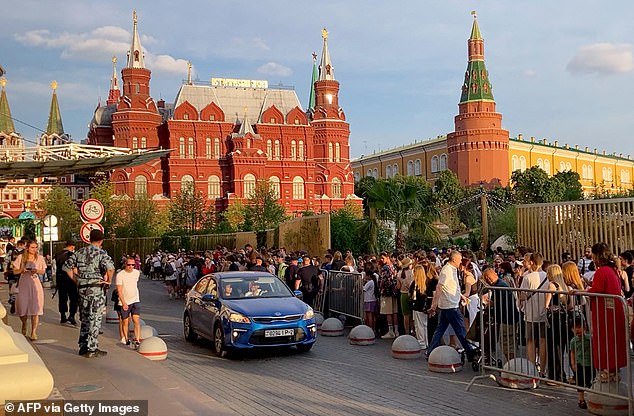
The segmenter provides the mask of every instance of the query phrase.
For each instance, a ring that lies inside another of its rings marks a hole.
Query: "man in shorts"
[[[121,306],[121,316],[123,328],[128,328],[129,317],[132,316],[134,327],[134,339],[131,345],[136,349],[140,346],[140,323],[139,319],[140,311],[140,297],[138,288],[139,272],[135,267],[135,259],[128,255],[124,269],[117,273],[115,280]],[[125,342],[122,338],[121,342]]]
[[[524,311],[524,316],[526,323],[526,331],[527,353],[528,358],[531,363],[536,363],[541,373],[545,367],[547,358],[546,327],[545,294],[538,292],[520,292],[519,299]],[[524,277],[521,284],[521,289],[538,290],[547,290],[548,288],[546,273],[542,270],[543,258],[541,254],[537,253],[526,254],[524,261],[528,272]],[[539,353],[539,362],[536,362],[536,348]]]

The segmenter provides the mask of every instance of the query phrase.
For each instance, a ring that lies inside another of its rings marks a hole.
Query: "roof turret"
[[[57,96],[56,92],[57,86],[57,81],[52,81],[51,86],[53,91],[47,126],[46,133],[48,135],[56,134],[60,136],[64,135],[64,131],[62,121],[61,113],[59,108]]]
[[[110,84],[110,88],[107,101],[107,105],[118,104],[121,94],[120,87],[119,89],[116,67],[117,58],[114,55],[112,58],[113,71]]]
[[[137,18],[136,9],[133,12],[133,28],[132,41],[130,49],[128,52],[127,68],[145,68],[144,63],[144,53],[143,53],[137,29]]]
[[[15,129],[6,93],[5,88],[7,80],[3,77],[0,81],[1,88],[0,101],[0,133],[3,133],[9,136],[11,133],[15,133]]]
[[[331,61],[328,49],[327,41],[328,33],[327,29],[323,27],[322,34],[323,42],[323,47],[320,65],[319,66],[319,80],[335,80],[334,73],[334,68]]]
[[[484,41],[480,32],[475,11],[471,12],[474,18],[471,35],[468,41],[468,64],[462,89],[460,103],[475,101],[493,101],[492,88],[484,60]]]
[[[317,60],[317,56],[316,52],[312,52],[313,61],[313,65],[311,83],[310,89],[309,102],[307,110],[312,111],[315,106],[315,82],[319,79],[319,74],[316,62]]]

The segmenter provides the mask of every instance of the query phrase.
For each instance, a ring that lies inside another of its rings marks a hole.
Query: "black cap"
[[[65,244],[66,247],[72,246],[76,246],[77,245],[75,241],[71,240],[67,240]]]
[[[92,242],[96,242],[104,240],[104,234],[101,230],[97,229],[92,229],[90,232],[90,241]]]

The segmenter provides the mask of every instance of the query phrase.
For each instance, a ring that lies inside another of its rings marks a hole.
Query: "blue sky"
[[[151,92],[154,98],[172,102],[186,74],[186,60],[193,62],[195,79],[221,77],[269,80],[269,84],[293,85],[304,108],[308,102],[313,51],[321,53],[321,27],[329,28],[329,47],[336,78],[341,82],[340,101],[351,127],[351,153],[353,157],[452,132],[467,58],[467,40],[472,26],[471,10],[477,10],[480,28],[485,41],[485,57],[498,109],[503,115],[503,125],[513,137],[518,134],[620,153],[632,153],[631,137],[634,131],[633,80],[634,4],[630,1],[581,1],[432,1],[324,0],[317,2],[274,0],[245,1],[195,0],[184,3],[171,1],[55,1],[22,0],[19,7],[3,8],[3,23],[0,27],[0,63],[7,71],[7,89],[13,117],[43,129],[46,125],[51,92],[49,82],[56,80],[65,130],[77,141],[83,139],[99,97],[104,102],[108,92],[112,56],[117,55],[119,72],[130,43],[133,7],[137,10],[147,66],[152,70]],[[27,139],[34,139],[40,132],[17,122],[16,127]]]

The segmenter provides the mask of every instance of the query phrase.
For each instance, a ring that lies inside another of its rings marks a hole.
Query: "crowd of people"
[[[119,315],[121,342],[138,348],[140,305],[138,282],[141,277],[165,282],[167,296],[171,299],[183,298],[199,278],[210,273],[224,271],[257,271],[271,273],[286,283],[291,290],[300,291],[305,302],[312,306],[324,290],[324,270],[362,273],[364,323],[383,339],[392,339],[402,334],[414,335],[427,355],[443,343],[464,351],[466,358],[471,361],[479,351],[490,364],[498,346],[505,361],[518,357],[520,348],[525,348],[526,359],[534,363],[542,376],[557,382],[572,382],[588,388],[596,374],[599,381],[611,381],[618,377],[618,370],[626,365],[628,337],[634,340],[634,319],[630,324],[630,334],[623,333],[628,316],[621,303],[602,297],[588,297],[590,292],[621,297],[631,303],[634,292],[634,251],[624,251],[616,257],[603,242],[587,247],[582,258],[575,262],[566,252],[559,263],[546,260],[533,250],[524,247],[509,253],[498,248],[488,262],[483,254],[452,248],[353,257],[351,252],[329,251],[321,258],[302,251],[287,253],[285,249],[256,249],[249,244],[233,251],[221,246],[202,252],[155,252],[142,259],[135,253],[123,256],[117,267],[101,246],[104,234],[95,230],[91,235],[91,244],[77,251],[72,241],[51,260],[56,264],[56,285],[61,323],[75,325],[78,311],[81,324],[79,340],[80,354],[89,357],[104,356],[97,343],[108,286],[114,286],[111,298]],[[38,242],[22,240],[7,246],[3,274],[9,283],[11,312],[17,314],[22,322],[22,333],[36,340],[39,315],[43,314],[43,291],[40,278],[48,268],[47,259],[38,253]],[[486,314],[488,337],[481,341],[478,314]],[[127,335],[129,319],[134,323],[133,340]],[[579,407],[586,408],[584,394],[579,392]],[[608,308],[615,323],[606,326]]]

